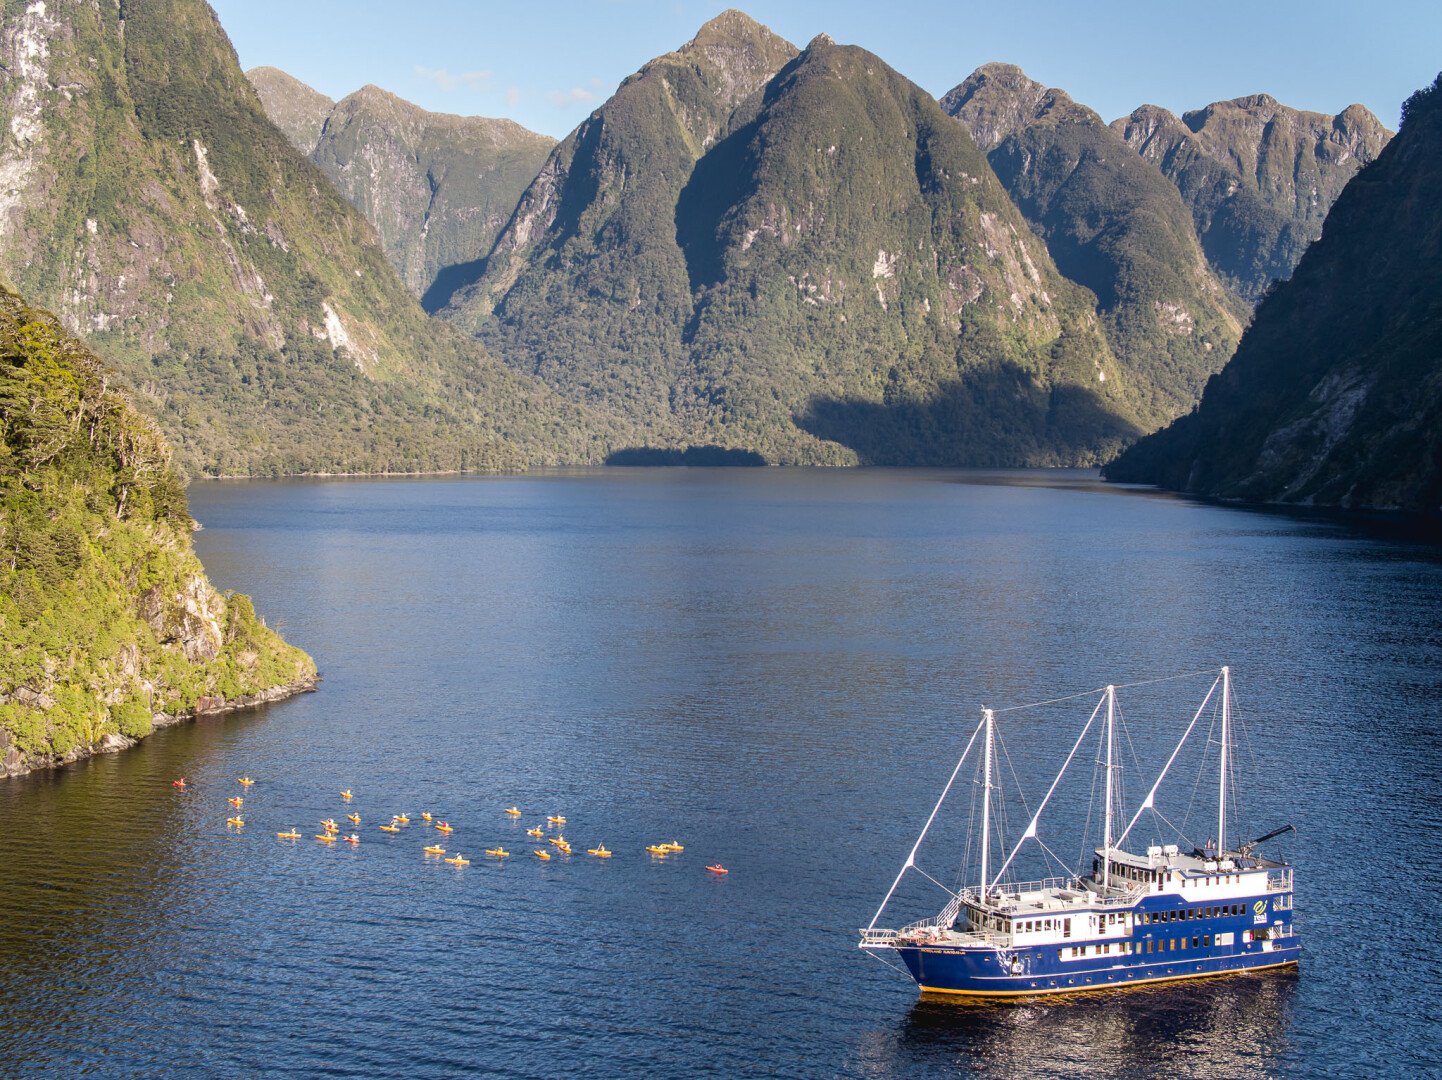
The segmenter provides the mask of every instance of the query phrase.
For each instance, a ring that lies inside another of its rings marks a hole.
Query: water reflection
[[[967,1004],[939,996],[921,997],[894,1033],[875,1033],[861,1045],[861,1058],[866,1075],[885,1076],[922,1071],[975,1076],[1080,1077],[1240,1077],[1273,1075],[1286,1057],[1288,1028],[1299,976],[1295,971],[1254,973],[1123,992],[1102,992],[1077,998],[997,1004]]]

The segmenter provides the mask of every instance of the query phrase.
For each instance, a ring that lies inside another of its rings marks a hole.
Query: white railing
[[[1293,872],[1290,868],[1275,874],[1269,873],[1267,879],[1267,888],[1269,892],[1281,892],[1290,891],[1293,886]]]

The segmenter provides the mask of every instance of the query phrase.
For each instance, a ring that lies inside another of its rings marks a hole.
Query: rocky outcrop
[[[1226,500],[1442,512],[1442,237],[1435,194],[1442,183],[1442,79],[1412,97],[1404,107],[1401,129],[1372,164],[1358,171],[1330,209],[1320,239],[1307,250],[1292,277],[1264,298],[1232,361],[1209,384],[1198,408],[1166,429],[1137,443],[1104,470],[1108,480],[1149,483]]]
[[[1351,177],[1379,154],[1392,135],[1374,115],[1355,104],[1334,116],[1288,108],[1266,94],[1259,94],[1213,104],[1179,118],[1161,107],[1145,105],[1110,125],[1116,133],[1174,183],[1191,212],[1206,256],[1217,274],[1249,301],[1255,302],[1273,280],[1288,278],[1307,246],[1317,239],[1328,210]]]
[[[0,657],[0,774],[13,775],[124,747],[160,726],[188,716],[282,698],[315,685],[315,665],[257,617],[248,597],[214,590],[192,549],[185,494],[164,439],[113,387],[113,374],[47,312],[31,308],[12,292],[0,290],[0,551]]]
[[[93,756],[118,752],[135,747],[142,739],[110,731],[95,743],[77,744],[62,755],[52,754],[27,755],[12,743],[8,733],[0,728],[0,779],[15,777],[68,765]],[[212,716],[249,709],[282,701],[302,693],[313,692],[319,688],[320,676],[314,675],[283,685],[229,699],[221,697],[206,697],[199,700],[194,709],[178,713],[155,713],[152,718],[152,729],[156,730],[204,716]]]
[[[1212,275],[1194,233],[1191,218],[1176,189],[1147,161],[1139,160],[1095,112],[1073,101],[1065,92],[1033,81],[1012,64],[985,64],[940,100],[943,108],[967,127],[1030,225],[1044,238],[1060,272],[1095,293],[1111,346],[1139,400],[1141,420],[1150,428],[1191,409],[1209,376],[1221,367],[1239,339],[1246,308]]]

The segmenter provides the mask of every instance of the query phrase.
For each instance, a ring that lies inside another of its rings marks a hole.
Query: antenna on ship
[[[1218,831],[1218,858],[1224,857],[1227,850],[1225,841],[1226,827],[1226,805],[1229,738],[1230,684],[1230,673],[1228,665],[1221,668],[1222,683],[1221,720],[1221,740],[1219,774]]]
[[[1113,762],[1115,699],[1115,687],[1109,684],[1106,688],[1107,711],[1105,740],[1106,744],[1105,753],[1106,782],[1105,795],[1103,861],[1103,869],[1101,885],[1104,897],[1109,886],[1110,856],[1112,847],[1113,799]]]
[[[984,708],[983,713],[985,736],[984,748],[983,801],[980,881],[982,902],[985,903],[989,890],[988,881],[989,861],[990,822],[994,728],[994,715],[992,709]]]

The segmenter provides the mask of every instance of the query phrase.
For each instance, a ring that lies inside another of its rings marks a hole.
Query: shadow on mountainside
[[[814,397],[793,420],[803,431],[854,450],[863,465],[913,466],[1040,467],[1095,465],[1109,460],[1145,432],[1088,388],[1068,386],[1047,390],[1035,387],[1023,369],[1009,364],[998,369],[972,373],[945,384],[929,398],[883,402],[854,398]]]
[[[714,445],[688,446],[684,449],[653,447],[629,447],[616,450],[607,456],[604,463],[609,466],[700,466],[751,467],[767,465],[765,458],[757,451]]]
[[[427,314],[433,315],[447,306],[456,293],[480,280],[484,275],[487,264],[486,256],[478,259],[449,265],[441,268],[420,299],[421,306]]]

